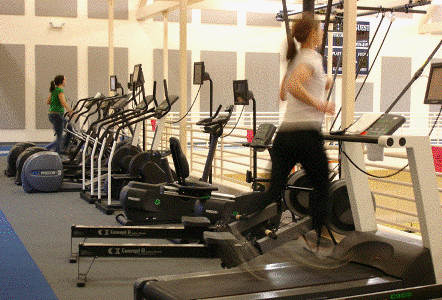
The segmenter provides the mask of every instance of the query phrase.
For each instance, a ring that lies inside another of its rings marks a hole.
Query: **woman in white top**
[[[332,81],[327,79],[324,73],[322,56],[315,50],[322,44],[322,32],[319,22],[314,20],[313,14],[305,13],[303,18],[295,23],[292,29],[292,36],[300,45],[300,50],[296,49],[294,39],[289,43],[287,52],[288,68],[280,90],[280,97],[282,101],[287,101],[287,109],[282,123],[275,137],[272,149],[272,164],[271,183],[268,191],[260,197],[262,201],[261,208],[278,200],[286,186],[288,176],[295,164],[300,163],[306,172],[315,191],[310,199],[309,208],[309,213],[312,218],[313,226],[319,237],[323,226],[326,222],[330,210],[329,195],[329,174],[328,163],[323,143],[323,137],[321,133],[321,127],[325,113],[334,114],[334,103],[324,101],[325,91],[331,88]]]

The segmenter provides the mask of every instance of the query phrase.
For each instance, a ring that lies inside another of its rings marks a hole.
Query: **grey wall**
[[[66,17],[77,17],[77,0],[35,0],[35,16],[45,16]],[[4,2],[9,2],[8,0]]]
[[[227,11],[207,10],[201,10],[201,23],[204,24],[209,24],[230,25],[236,25],[237,23],[237,12],[235,11]]]
[[[4,1],[0,1],[0,15],[24,15],[25,13],[25,1],[23,0],[2,0]]]
[[[249,88],[253,93],[256,100],[257,111],[267,112],[268,111],[274,112],[279,110],[279,90],[280,68],[279,62],[280,62],[280,53],[251,53],[249,52],[245,54],[245,79],[247,79]],[[249,107],[244,110],[252,111],[252,107]]]
[[[215,111],[218,105],[223,105],[224,108],[229,105],[233,104],[233,80],[237,80],[237,53],[235,52],[201,51],[200,59],[205,63],[205,69],[212,79],[214,87],[213,96],[214,99],[213,104],[213,108]],[[210,103],[209,105],[210,93],[209,84],[205,83],[201,88],[200,97],[200,111],[209,111]]]
[[[167,86],[169,95],[176,95],[180,96],[179,55],[179,50],[168,50],[168,57],[169,61],[168,66],[168,71]],[[156,93],[157,99],[159,103],[165,99],[164,95],[163,80],[164,79],[163,72],[163,49],[154,49],[154,79],[157,83],[157,88]],[[189,108],[191,104],[194,99],[191,96],[192,71],[191,64],[191,52],[189,49],[187,52],[187,59],[188,63],[187,68],[187,76],[188,80],[187,89],[187,107]],[[146,94],[152,94],[152,89],[153,83],[146,82]],[[180,111],[180,100],[174,104],[171,111]]]
[[[412,61],[412,57],[382,57],[381,74],[381,78],[380,111],[383,112],[390,106],[410,80],[412,75],[411,73]],[[411,94],[409,89],[394,107],[391,112],[410,112],[410,104]]]
[[[107,47],[88,47],[88,95],[93,96],[98,92],[108,95],[109,91],[109,53]],[[118,80],[123,87],[126,94],[128,91],[127,87],[128,77],[128,48],[114,48],[114,75],[117,75]]]
[[[246,17],[246,25],[251,26],[264,26],[277,27],[281,27],[281,22],[278,22],[274,13],[263,13],[247,12]]]
[[[25,49],[25,45],[4,44],[0,44],[0,69],[2,73],[0,77],[0,129],[25,129]]]
[[[48,105],[45,103],[49,95],[50,82],[58,75],[64,75],[67,80],[67,84],[64,89],[67,100],[74,102],[78,99],[78,76],[77,78],[78,70],[77,46],[60,46],[36,45],[35,50],[35,67],[36,89],[35,93],[36,105],[36,129],[49,129],[53,127],[48,120]]]
[[[375,84],[366,82],[359,95],[355,103],[355,112],[373,112],[373,101],[374,89],[374,85]],[[356,96],[359,91],[362,85],[362,83],[358,82],[356,82],[355,88]]]
[[[88,0],[88,17],[91,18],[108,19],[108,0]],[[115,0],[114,9],[114,19],[128,19],[128,0]]]

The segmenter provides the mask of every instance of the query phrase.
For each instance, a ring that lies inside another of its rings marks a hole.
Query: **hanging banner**
[[[367,53],[369,45],[369,36],[370,22],[357,21],[356,42],[356,50],[355,67],[357,71],[360,65],[362,65],[358,75],[364,75],[368,74],[369,66],[369,55],[365,53]],[[343,28],[339,23],[336,27],[336,23],[333,30],[333,60],[332,64],[333,70],[334,74],[339,60],[339,56],[342,55],[343,43]],[[325,71],[327,72],[328,48],[328,41],[327,41],[325,53],[324,66]],[[342,74],[342,63],[338,70],[338,74]]]

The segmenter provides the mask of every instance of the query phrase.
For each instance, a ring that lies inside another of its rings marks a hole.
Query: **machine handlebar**
[[[230,119],[233,111],[234,106],[232,105],[231,105],[224,111],[228,113],[229,114],[217,117],[222,107],[222,105],[220,105],[217,110],[214,116],[199,121],[195,124],[202,126],[209,126],[222,123],[226,124]]]
[[[203,119],[197,122],[196,125],[204,126],[210,124],[214,118],[215,119],[217,117],[222,107],[222,105],[219,105],[217,109],[217,110],[214,115],[208,118]]]

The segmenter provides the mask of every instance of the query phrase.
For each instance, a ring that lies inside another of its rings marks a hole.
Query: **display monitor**
[[[204,80],[205,69],[204,62],[195,62],[194,65],[194,69],[193,84],[198,85],[199,85],[203,84]]]
[[[442,62],[436,63],[431,64],[431,67],[425,96],[424,101],[425,104],[433,104],[442,105]]]
[[[116,75],[112,75],[111,77],[110,75],[110,91],[116,91],[117,89],[117,79]]]
[[[234,101],[234,105],[248,105],[249,103],[249,95],[248,84],[247,80],[235,80],[233,81]]]
[[[138,64],[134,66],[133,78],[132,79],[134,84],[138,85],[139,84],[144,83],[144,79],[142,71],[141,64]]]

